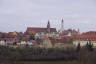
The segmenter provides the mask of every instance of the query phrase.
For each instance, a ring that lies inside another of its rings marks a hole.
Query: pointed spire
[[[78,36],[80,33],[80,29],[78,27]]]
[[[61,22],[61,26],[60,31],[61,34],[64,30],[64,20],[62,18]]]
[[[62,23],[64,23],[64,20],[62,18]]]
[[[48,19],[47,28],[48,33],[50,33],[50,21]]]
[[[47,28],[50,28],[50,21],[48,19]]]
[[[61,28],[64,32],[64,20],[62,18]]]

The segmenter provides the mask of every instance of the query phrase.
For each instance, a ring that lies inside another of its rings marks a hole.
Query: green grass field
[[[43,61],[39,62],[20,62],[15,64],[80,64],[77,62],[71,62],[59,61],[48,61],[50,62],[46,61]]]

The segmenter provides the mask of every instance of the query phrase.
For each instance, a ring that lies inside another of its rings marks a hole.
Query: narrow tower
[[[78,35],[80,35],[80,31],[78,27]]]
[[[50,33],[51,32],[50,27],[50,21],[48,20],[47,28],[47,32]]]
[[[62,33],[64,30],[64,20],[62,18],[61,25],[60,32],[58,33]]]

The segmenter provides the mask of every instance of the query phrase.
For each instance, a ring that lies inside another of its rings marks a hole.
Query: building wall
[[[54,48],[68,48],[73,47],[75,46],[71,44],[59,43],[55,43]]]
[[[0,45],[6,45],[6,42],[2,40],[1,42],[0,40]]]
[[[96,46],[96,41],[87,41],[75,40],[74,42],[73,40],[73,45],[77,46],[80,42],[80,46],[84,46],[88,43],[90,42],[94,45],[92,46]]]
[[[40,32],[42,33],[36,33],[35,36],[36,39],[39,38],[52,37],[59,37],[59,34],[55,33],[56,32],[48,33]]]
[[[51,41],[49,39],[45,39],[43,42],[43,47],[46,48],[52,48],[53,47]]]

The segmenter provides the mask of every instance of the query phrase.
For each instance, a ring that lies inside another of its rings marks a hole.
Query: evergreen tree
[[[81,47],[80,48],[80,43],[78,43],[76,50],[78,52],[79,52]]]
[[[93,51],[93,45],[90,40],[88,44],[88,41],[86,45],[85,47],[86,47],[88,51]]]
[[[35,37],[32,33],[29,37],[30,40],[35,40]]]

